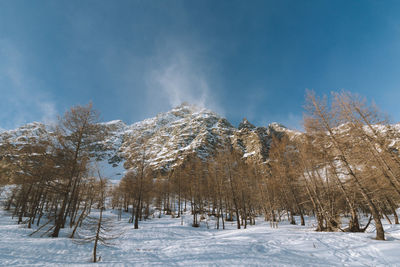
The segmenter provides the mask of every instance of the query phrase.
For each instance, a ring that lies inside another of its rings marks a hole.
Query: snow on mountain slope
[[[164,173],[183,162],[188,156],[194,154],[203,159],[213,156],[224,144],[229,143],[236,149],[240,151],[247,161],[266,162],[273,136],[287,135],[291,138],[297,138],[303,136],[301,132],[291,130],[278,123],[272,123],[265,127],[257,127],[250,123],[247,119],[243,119],[238,128],[234,127],[223,117],[209,110],[185,103],[167,112],[158,114],[157,116],[128,126],[121,121],[114,121],[102,124],[111,130],[109,136],[105,142],[110,148],[109,162],[117,165],[120,161],[125,162],[123,158],[128,158],[132,154],[140,154],[143,147],[149,164],[153,169]],[[394,124],[391,129],[400,133],[400,124]],[[129,169],[133,166],[127,161],[124,166]],[[388,129],[378,129],[383,132]],[[395,143],[400,143],[397,139]]]
[[[258,161],[265,161],[268,156],[268,150],[273,134],[278,134],[289,130],[276,123],[266,127],[256,127],[245,119],[237,128],[233,126],[224,118],[209,110],[184,103],[168,112],[160,113],[155,117],[129,125],[119,120],[100,123],[109,133],[99,147],[99,164],[105,175],[113,179],[119,179],[123,172],[122,167],[131,168],[132,162],[124,160],[133,155],[140,154],[144,147],[147,160],[152,169],[161,173],[165,173],[184,161],[190,155],[195,155],[203,159],[210,157],[225,144],[231,144],[242,153],[247,160],[254,159]],[[22,145],[32,142],[52,131],[50,127],[40,123],[34,122],[13,130],[0,133],[0,141],[7,139],[12,143]],[[118,169],[114,171],[111,167],[107,166],[107,162]]]
[[[167,112],[158,114],[156,117],[142,121],[126,127],[122,126],[116,127],[124,132],[117,134],[121,146],[116,154],[121,158],[128,158],[130,154],[137,155],[143,153],[143,147],[149,164],[153,169],[164,173],[168,171],[181,163],[190,155],[195,155],[203,159],[211,157],[226,144],[232,144],[234,148],[238,149],[248,159],[259,161],[265,161],[268,156],[268,151],[273,135],[281,134],[288,130],[281,125],[273,124],[268,127],[256,127],[244,119],[237,129],[231,125],[226,119],[215,113],[207,109],[197,107],[185,103]],[[131,162],[127,161],[124,166],[128,169],[132,167]]]
[[[121,148],[123,155],[131,153],[137,153],[144,145],[146,155],[149,159],[149,165],[162,171],[166,171],[184,159],[188,155],[194,153],[201,158],[206,158],[214,152],[215,148],[222,144],[236,130],[228,121],[217,114],[208,110],[184,104],[165,113],[161,113],[154,118],[145,120],[131,125],[125,136],[124,142]],[[128,168],[132,166],[125,164]]]
[[[11,130],[0,132],[0,143],[3,141],[8,140],[14,144],[21,145],[37,140],[42,136],[51,131],[49,129],[45,124],[38,122],[32,122],[13,130]]]

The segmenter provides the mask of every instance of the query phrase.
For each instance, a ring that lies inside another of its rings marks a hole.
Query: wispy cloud
[[[289,112],[286,116],[285,118],[284,116],[281,122],[282,124],[291,129],[303,131],[304,130],[303,128],[302,121],[303,119],[302,114],[296,114]]]
[[[51,98],[44,90],[40,89],[38,80],[26,67],[27,63],[23,54],[14,43],[7,39],[0,39],[0,57],[2,60],[0,63],[0,90],[1,94],[0,117],[0,127],[8,129],[17,127],[25,123],[35,120],[47,123],[51,123],[55,120],[57,112],[55,103],[51,99]]]
[[[194,67],[186,55],[181,54],[175,56],[167,65],[163,66],[159,69],[155,70],[151,73],[151,80],[154,84],[154,88],[159,88],[163,94],[167,96],[169,104],[174,106],[179,104],[184,101],[194,103],[200,106],[205,106],[209,92],[208,84],[202,74],[194,70]]]
[[[289,113],[283,114],[275,114],[269,113],[271,114],[265,114],[259,122],[258,126],[266,126],[271,123],[275,122],[281,124],[290,129],[293,130],[303,131],[304,129],[302,124],[302,120],[303,120],[302,114],[297,114],[290,112]]]
[[[218,98],[213,92],[211,88],[214,82],[207,71],[207,64],[202,56],[197,55],[195,49],[191,51],[182,45],[177,44],[171,49],[161,50],[159,54],[152,58],[146,73],[146,77],[147,95],[149,102],[165,109],[173,107],[185,102],[196,105],[200,107],[205,107],[221,113],[222,109],[218,103]]]

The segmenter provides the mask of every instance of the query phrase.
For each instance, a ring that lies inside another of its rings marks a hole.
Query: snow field
[[[270,228],[269,223],[264,221],[260,218],[255,226],[250,226],[246,229],[236,230],[236,222],[226,222],[227,230],[216,230],[214,221],[208,221],[209,229],[203,221],[200,228],[194,228],[190,225],[192,218],[189,214],[184,215],[183,225],[181,225],[181,219],[163,215],[162,217],[140,222],[138,230],[133,229],[133,225],[127,223],[129,215],[125,213],[121,221],[117,222],[115,212],[108,210],[106,215],[115,217],[115,229],[122,234],[114,241],[115,245],[111,247],[99,247],[97,255],[102,257],[101,262],[95,264],[90,263],[92,252],[92,244],[79,245],[72,242],[67,236],[70,229],[64,228],[60,238],[41,237],[31,237],[27,236],[34,230],[27,229],[25,225],[17,225],[5,211],[0,211],[0,266],[64,266],[68,265],[79,266],[152,266],[400,266],[400,225],[388,225],[384,220],[387,236],[387,241],[374,241],[373,227],[369,227],[369,233],[336,233],[314,232],[313,219],[307,218],[306,226],[290,225],[285,221],[280,223],[278,229]]]

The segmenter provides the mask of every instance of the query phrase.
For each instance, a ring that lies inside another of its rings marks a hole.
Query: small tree
[[[142,137],[137,139],[132,139],[130,145],[130,151],[127,156],[127,160],[124,167],[131,170],[125,175],[124,179],[128,185],[127,189],[131,191],[133,203],[132,204],[132,216],[131,221],[134,222],[134,229],[138,229],[139,220],[142,214],[142,208],[144,200],[148,192],[152,182],[150,178],[151,174],[148,167],[149,167],[147,145]]]
[[[102,258],[97,259],[97,248],[99,244],[107,246],[112,245],[111,240],[116,238],[117,236],[111,234],[113,228],[112,219],[103,217],[103,212],[105,209],[105,200],[107,185],[107,180],[103,178],[99,178],[98,184],[99,196],[99,209],[100,209],[98,217],[91,216],[87,216],[82,223],[82,227],[78,231],[79,239],[73,241],[78,244],[90,243],[94,242],[93,251],[93,262],[96,262]]]

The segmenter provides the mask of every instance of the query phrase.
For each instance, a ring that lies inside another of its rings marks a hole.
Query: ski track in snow
[[[31,237],[27,236],[34,230],[27,229],[25,225],[17,225],[5,211],[0,211],[0,266],[64,266],[68,265],[95,266],[99,265],[106,266],[400,266],[400,226],[385,224],[387,235],[387,241],[377,241],[373,239],[374,235],[373,231],[366,233],[336,233],[314,232],[313,220],[307,220],[307,226],[290,225],[286,222],[281,222],[278,229],[270,228],[269,223],[259,219],[256,225],[240,230],[235,229],[236,222],[226,222],[227,230],[215,230],[215,221],[209,221],[210,230],[203,221],[200,228],[193,228],[190,224],[192,217],[188,214],[184,216],[183,226],[180,218],[162,217],[140,222],[138,230],[133,229],[133,225],[127,223],[128,215],[124,215],[122,221],[114,223],[122,234],[119,238],[113,241],[115,245],[111,247],[99,246],[98,255],[102,257],[102,261],[96,264],[90,263],[92,248],[92,244],[79,245],[72,242],[67,236],[69,229],[65,229],[60,238],[38,237]],[[107,210],[108,216],[116,216]]]

